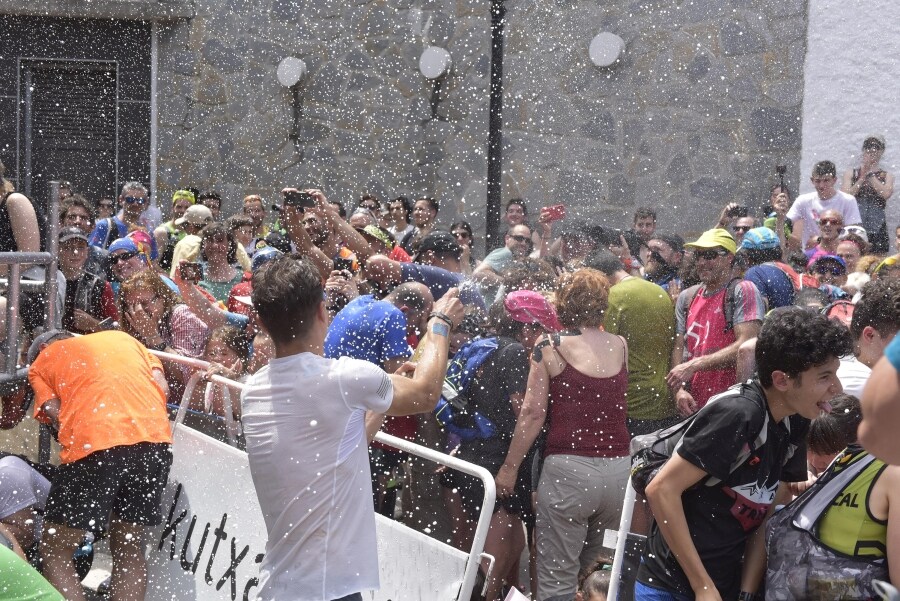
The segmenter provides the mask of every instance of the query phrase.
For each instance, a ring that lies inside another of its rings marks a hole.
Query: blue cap
[[[780,242],[774,231],[766,227],[758,227],[751,229],[745,233],[740,246],[741,249],[750,250],[770,250],[780,247]]]
[[[257,250],[254,254],[251,263],[251,271],[254,272],[270,261],[284,254],[279,250],[270,246],[266,246]]]

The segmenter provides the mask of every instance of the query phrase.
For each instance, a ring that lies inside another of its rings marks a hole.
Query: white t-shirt
[[[274,360],[250,378],[242,394],[243,423],[250,468],[268,532],[267,552],[260,568],[258,600],[328,600],[379,587],[376,533],[368,453],[364,424],[365,411],[386,412],[393,398],[393,387],[388,375],[374,364],[350,358],[328,359],[308,352]]]
[[[40,540],[42,525],[41,516],[44,510],[50,487],[50,482],[23,460],[14,456],[7,456],[0,459],[0,519],[6,518],[23,509],[33,506],[37,513],[34,518],[35,540]]]
[[[850,395],[860,398],[864,387],[871,374],[871,369],[859,361],[856,357],[851,355],[847,357],[841,358],[839,367],[836,374],[842,386],[844,393]]]
[[[825,200],[821,200],[816,192],[809,193],[798,196],[787,213],[787,217],[793,221],[803,220],[803,237],[802,244],[805,249],[809,239],[820,235],[818,220],[822,212],[831,209],[841,213],[845,225],[861,224],[861,219],[856,198],[837,189],[835,195]]]

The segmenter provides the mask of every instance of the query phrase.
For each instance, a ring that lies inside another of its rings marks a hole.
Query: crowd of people
[[[605,600],[605,529],[617,529],[630,472],[630,441],[692,419],[676,452],[653,478],[635,512],[634,530],[648,536],[632,598],[647,600],[791,598],[869,598],[874,578],[898,581],[895,468],[873,458],[857,443],[861,390],[900,328],[900,255],[890,255],[884,212],[894,178],[878,165],[885,142],[875,135],[864,142],[862,166],[839,177],[832,161],[817,162],[809,178],[816,191],[796,197],[780,182],[759,212],[729,202],[708,230],[689,236],[659,229],[654,209],[639,207],[628,230],[564,216],[557,206],[535,210],[520,198],[505,203],[503,243],[481,259],[472,226],[463,220],[441,228],[437,199],[363,196],[350,208],[315,189],[284,188],[273,205],[258,195],[245,196],[239,212],[226,218],[217,192],[182,189],[173,193],[167,222],[148,214],[148,191],[138,181],[123,184],[115,215],[67,189],[59,210],[59,323],[42,328],[47,300],[43,293],[23,294],[23,348],[3,349],[29,364],[35,417],[53,428],[61,446],[60,466],[46,474],[17,456],[0,458],[0,541],[31,561],[66,599],[83,599],[73,556],[90,537],[111,537],[113,599],[144,597],[143,534],[160,519],[158,504],[171,460],[167,413],[187,402],[192,426],[225,441],[227,421],[239,424],[237,444],[246,449],[270,538],[258,588],[259,599],[356,599],[379,584],[374,511],[467,550],[480,511],[492,511],[484,599],[502,599],[513,585],[542,601]],[[484,507],[481,480],[419,461],[371,439],[380,430],[482,465],[496,478],[496,506]],[[40,228],[31,202],[2,179],[0,251],[39,250]],[[246,384],[240,403],[227,407],[221,387],[186,389],[197,369],[147,350],[208,361],[203,379],[218,374]],[[825,503],[796,547],[778,545],[798,513],[833,491],[848,502]],[[531,581],[521,582],[519,559],[530,548]],[[0,546],[0,566],[17,561]]]

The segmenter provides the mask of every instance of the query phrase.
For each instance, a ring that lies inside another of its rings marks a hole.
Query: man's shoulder
[[[844,203],[856,203],[856,197],[841,190],[836,190],[836,193],[832,200],[837,200]]]
[[[612,286],[609,293],[611,303],[614,299],[620,302],[626,302],[629,300],[639,298],[642,303],[652,303],[665,304],[671,307],[672,303],[667,292],[659,285],[653,282],[637,277],[629,277]]]

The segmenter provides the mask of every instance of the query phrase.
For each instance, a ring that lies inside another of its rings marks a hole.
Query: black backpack
[[[734,386],[710,399],[705,407],[676,424],[651,433],[634,437],[630,443],[631,465],[631,482],[634,489],[641,495],[645,495],[647,487],[665,463],[677,450],[680,446],[684,435],[701,411],[721,397],[733,394],[737,391],[740,395],[750,399],[764,410],[764,420],[762,428],[752,444],[736,458],[729,470],[730,474],[740,467],[752,454],[757,449],[764,445],[767,438],[768,412],[765,408],[765,401],[754,387],[748,381]],[[709,476],[702,483],[707,486],[714,486],[720,483],[719,479]]]

